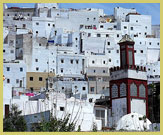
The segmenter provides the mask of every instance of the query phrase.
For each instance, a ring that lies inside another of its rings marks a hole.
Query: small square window
[[[61,63],[64,63],[64,59],[61,59]]]
[[[91,37],[91,33],[88,33],[88,37]]]
[[[38,62],[38,59],[35,59],[35,62]]]
[[[61,73],[63,73],[63,68],[61,68]]]
[[[94,74],[96,71],[97,70],[94,70]]]
[[[109,62],[111,62],[111,59],[109,59]]]
[[[37,23],[36,21],[36,25],[39,25],[38,21]]]
[[[108,45],[110,45],[110,42],[108,42]]]
[[[103,64],[106,64],[105,60],[104,62],[103,60]]]
[[[14,50],[10,50],[10,53],[14,53]]]
[[[129,28],[132,30],[133,30],[133,27]]]
[[[117,50],[117,53],[119,53],[119,50]]]
[[[2,51],[5,53],[5,50]]]
[[[39,46],[41,46],[41,43],[39,43]]]
[[[109,37],[109,34],[106,34],[106,37]]]
[[[83,90],[86,90],[86,87],[83,87]]]
[[[159,42],[156,44],[159,45]]]
[[[19,79],[16,79],[16,83],[18,84],[19,83]]]
[[[64,107],[60,107],[60,111],[64,111]]]
[[[103,69],[103,73],[106,73],[105,69],[104,71]]]
[[[10,67],[7,67],[7,71],[10,71]]]
[[[36,67],[36,71],[40,70],[39,69],[39,67]]]
[[[151,42],[149,42],[149,45],[151,45]]]
[[[65,87],[62,87],[62,91],[64,88]]]
[[[33,77],[28,78],[31,80],[29,81],[33,81]]]
[[[127,26],[124,26],[124,29],[127,29]]]
[[[53,24],[53,27],[55,27],[55,24]]]
[[[119,34],[117,34],[117,37],[119,37]]]
[[[10,83],[10,79],[7,79],[7,83]]]
[[[42,81],[42,77],[39,77],[39,81]]]
[[[101,34],[97,34],[97,37],[101,37]]]
[[[79,62],[79,60],[76,60],[76,64],[80,63]]]
[[[48,26],[50,26],[50,23],[48,23]]]
[[[90,90],[92,92],[94,92],[94,87],[91,87]]]
[[[73,60],[70,60],[70,63],[73,64]]]
[[[21,66],[20,71],[21,72],[23,72],[23,68]]]
[[[100,25],[100,28],[103,28],[103,25]]]
[[[38,31],[35,32],[38,34]]]
[[[140,50],[141,53],[143,53],[143,50]]]
[[[92,64],[96,63],[94,62],[96,61],[92,60]]]
[[[134,53],[136,53],[136,50],[134,50]]]

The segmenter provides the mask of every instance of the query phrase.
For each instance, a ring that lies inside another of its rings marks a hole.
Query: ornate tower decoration
[[[147,85],[147,81],[146,68],[142,66],[136,66],[135,64],[134,51],[134,43],[135,43],[127,34],[123,36],[123,38],[119,41],[120,49],[120,67],[114,67],[110,69],[110,74],[111,78],[110,85],[110,89],[111,109],[111,114],[113,118],[113,124],[114,124],[124,115],[133,112],[148,116],[148,98]]]

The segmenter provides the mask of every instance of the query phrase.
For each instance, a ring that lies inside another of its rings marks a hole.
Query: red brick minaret
[[[128,36],[130,35],[124,35],[122,39],[120,40],[118,44],[120,45],[120,67],[114,67],[110,69],[110,74],[111,78],[110,85],[110,93],[111,105],[111,109],[113,120],[114,124],[115,123],[124,115],[133,112],[139,113],[148,117],[148,100],[147,81],[146,68],[141,66],[136,66],[135,64],[134,49],[134,41]]]

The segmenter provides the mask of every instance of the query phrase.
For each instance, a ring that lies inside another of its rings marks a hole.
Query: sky
[[[135,8],[136,9],[138,13],[145,15],[151,15],[152,17],[152,24],[155,25],[160,24],[160,4],[158,3],[60,3],[59,6],[61,8],[73,8],[77,9],[84,8],[95,8],[104,9],[104,13],[110,15],[114,13],[114,7],[133,8]],[[34,7],[34,3],[25,3],[27,4],[21,3],[7,3],[7,6],[10,7]]]

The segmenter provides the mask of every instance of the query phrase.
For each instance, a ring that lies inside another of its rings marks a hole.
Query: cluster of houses
[[[115,6],[113,15],[109,15],[105,14],[103,9],[86,8],[84,9],[67,9],[59,8],[59,4],[55,3],[46,4],[41,3],[37,3],[34,8],[26,8],[12,7],[8,8],[4,3],[3,16],[3,109],[4,118],[8,113],[12,104],[17,104],[28,125],[28,129],[30,132],[32,124],[41,122],[42,114],[49,120],[51,114],[59,118],[64,118],[67,114],[71,114],[70,122],[77,122],[76,130],[80,124],[82,131],[91,131],[96,124],[97,130],[108,129],[124,129],[117,123],[121,123],[123,116],[129,114],[133,113],[132,117],[137,117],[137,113],[150,119],[148,99],[148,85],[160,82],[160,26],[151,24],[152,17],[148,15],[142,15],[133,8],[127,9]],[[130,130],[137,130],[150,129],[151,122],[145,123],[146,121],[139,123],[139,119],[137,119],[138,126],[135,128],[126,128]]]

